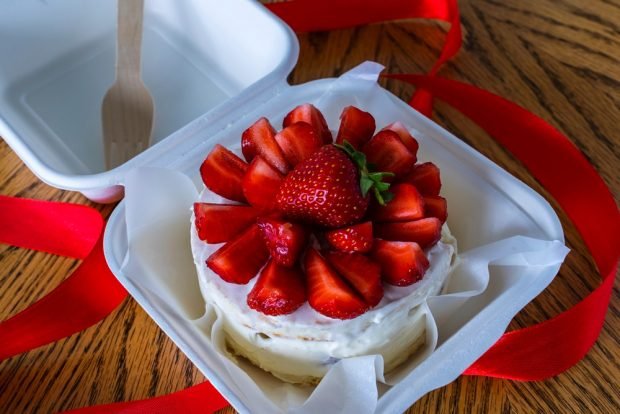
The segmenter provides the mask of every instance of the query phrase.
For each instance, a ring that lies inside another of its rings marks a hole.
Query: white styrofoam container
[[[106,171],[104,165],[100,113],[103,96],[114,80],[116,28],[116,0],[0,0],[0,72],[0,135],[42,181],[59,188],[80,191],[94,201],[111,202],[122,197],[122,184],[127,171],[156,160],[176,158],[195,143],[165,138],[182,128],[221,128],[231,121],[232,112],[250,103],[263,100],[283,86],[297,59],[298,45],[295,35],[289,28],[257,2],[246,0],[184,0],[180,1],[148,0],[145,4],[142,69],[144,81],[155,101],[154,146],[114,169]]]
[[[442,171],[442,195],[452,201],[448,223],[459,244],[459,251],[468,251],[516,235],[543,240],[564,242],[563,233],[557,214],[541,196],[460,140],[392,95],[387,93],[394,107],[381,114],[380,105],[373,114],[383,122],[396,119],[413,128],[420,143],[420,159],[434,161]],[[127,206],[124,200],[113,213],[107,225],[104,249],[111,270],[135,299],[239,412],[254,412],[252,403],[234,390],[235,386],[223,380],[214,363],[206,342],[204,321],[201,317],[205,304],[199,293],[194,264],[188,251],[190,199],[178,206],[179,216],[161,224],[162,228],[143,235],[151,249],[169,254],[169,258],[159,257],[156,263],[150,262],[153,254],[145,252],[144,247],[132,251],[127,232]],[[534,273],[523,271],[517,275],[504,273],[500,268],[489,267],[490,277],[482,294],[471,297],[440,327],[438,346],[432,354],[396,385],[389,387],[380,387],[376,413],[402,412],[423,395],[454,380],[499,338],[515,315],[551,282],[559,269],[560,263],[539,270],[533,262]],[[239,144],[241,132],[260,116],[266,116],[275,126],[293,106],[302,102],[316,102],[333,87],[335,79],[324,79],[296,86],[283,88],[273,97],[240,116],[238,121],[214,135],[204,133],[203,141],[180,160],[171,160],[169,167],[191,178],[196,186],[200,186],[199,165],[216,142],[235,149]],[[363,84],[352,84],[350,91],[340,91],[334,102],[322,102],[328,106],[340,107],[354,103],[364,109],[373,102],[364,101]],[[177,260],[179,255],[186,257],[173,269],[162,269],[168,260]],[[338,113],[325,112],[329,125],[337,125]],[[130,252],[135,258],[130,270],[123,268]],[[153,224],[162,221],[161,215],[153,213],[154,217],[144,220]],[[361,101],[347,102],[348,96],[362,96]],[[150,214],[139,208],[139,215]],[[456,207],[455,199],[464,205]],[[171,191],[171,199],[179,196]]]
[[[157,144],[113,170],[104,172],[99,115],[101,98],[114,79],[115,1],[87,0],[14,1],[0,0],[0,55],[13,57],[0,63],[0,134],[41,180],[60,188],[80,191],[93,200],[105,202],[120,198],[127,174],[139,167],[161,167],[181,172],[199,183],[198,166],[215,143],[237,146],[241,131],[260,116],[266,116],[276,124],[292,106],[305,102],[317,102],[335,83],[331,78],[292,87],[285,80],[297,60],[298,46],[293,32],[260,5],[248,0],[188,0],[182,1],[150,0],[146,2],[143,71],[146,83],[155,98],[156,113],[155,136]],[[379,114],[383,119],[399,120],[419,132],[422,160],[431,160],[441,167],[445,197],[469,202],[467,218],[459,215],[458,209],[451,210],[449,224],[463,251],[517,234],[544,240],[563,240],[562,228],[553,210],[539,195],[467,145],[390,94],[390,114]],[[532,277],[512,278],[497,272],[483,293],[468,300],[451,322],[442,326],[437,349],[397,385],[380,388],[376,412],[389,413],[402,411],[427,392],[454,379],[498,339],[514,315],[552,281],[560,264]],[[180,272],[174,281],[146,264],[130,274],[122,270],[129,251],[125,201],[114,210],[106,229],[104,251],[111,269],[128,291],[239,412],[250,412],[253,406],[221,376],[217,366],[208,364],[199,311],[205,307],[198,293],[195,271]],[[357,94],[362,107],[371,103],[364,101],[363,84],[352,84],[351,94]],[[338,112],[324,114],[332,128],[337,124]],[[476,233],[486,226],[487,239],[481,241]],[[327,103],[332,106],[348,103],[346,89],[341,102]]]

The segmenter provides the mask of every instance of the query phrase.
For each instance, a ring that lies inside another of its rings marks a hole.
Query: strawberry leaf
[[[371,179],[377,181],[377,182],[381,181],[384,177],[393,177],[394,175],[394,173],[388,172],[374,172],[368,174]]]
[[[360,172],[360,191],[364,197],[372,190],[373,194],[381,206],[393,199],[393,195],[388,190],[391,184],[383,181],[383,179],[387,177],[392,177],[395,175],[390,172],[370,172],[369,169],[374,169],[367,162],[365,154],[355,149],[346,139],[341,146],[341,144],[332,144],[346,153],[354,163]]]
[[[389,183],[379,182],[374,182],[375,186],[380,192],[384,192],[388,190],[390,186],[390,184]]]
[[[364,197],[365,197],[370,189],[371,189],[375,182],[367,177],[361,177],[360,180],[360,186],[363,198]]]
[[[383,195],[384,202],[387,203],[393,200],[394,196],[394,194],[390,192],[384,192]]]

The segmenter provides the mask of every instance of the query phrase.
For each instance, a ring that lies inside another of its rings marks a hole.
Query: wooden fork
[[[147,148],[150,144],[153,123],[154,107],[152,96],[141,79],[141,49],[143,10],[144,0],[118,0],[117,56],[116,65],[116,78],[114,83],[107,92],[102,103],[102,118],[103,134],[106,168],[111,169],[123,163]]]

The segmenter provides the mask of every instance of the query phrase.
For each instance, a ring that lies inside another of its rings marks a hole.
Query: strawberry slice
[[[210,243],[219,243],[226,242],[239,234],[256,220],[258,213],[255,209],[249,206],[203,203],[198,202],[194,204],[195,225],[200,239]]]
[[[344,277],[363,298],[371,308],[378,304],[383,296],[383,289],[381,281],[381,269],[379,265],[364,255],[357,253],[328,252],[324,255],[327,260],[340,275]]]
[[[248,202],[253,206],[262,211],[269,211],[274,209],[275,205],[275,197],[284,176],[276,169],[268,163],[260,156],[255,156],[243,178],[242,183],[243,194]]]
[[[347,140],[355,149],[361,149],[373,136],[376,126],[374,118],[370,113],[361,110],[353,106],[349,106],[344,108],[340,116],[341,121],[336,141],[337,144],[342,144]]]
[[[257,223],[262,232],[267,247],[273,260],[280,265],[290,267],[294,265],[306,244],[308,236],[308,233],[302,225],[289,222],[280,219],[268,217],[262,217],[257,220]]]
[[[383,206],[377,204],[373,210],[373,218],[377,221],[389,222],[398,221],[406,221],[419,219],[424,217],[424,199],[413,185],[404,183],[390,186],[390,191],[393,195],[393,199]]]
[[[282,150],[285,158],[290,166],[293,167],[310,156],[320,148],[323,144],[320,137],[313,126],[305,122],[297,122],[290,125],[275,135],[275,139]]]
[[[373,239],[373,229],[371,220],[351,226],[329,231],[325,233],[326,239],[329,244],[336,249],[345,252],[366,252],[371,251]]]
[[[420,246],[414,242],[398,242],[375,239],[372,255],[373,259],[378,262],[381,268],[382,277],[387,283],[398,286],[408,286],[420,280],[429,267],[429,262]]]
[[[409,172],[415,163],[416,157],[409,151],[396,132],[389,130],[382,130],[375,135],[369,142],[364,145],[363,150],[367,158],[368,163],[373,165],[375,171],[385,171],[394,173],[397,179],[403,177]]]
[[[309,248],[305,257],[305,266],[308,295],[308,299],[310,306],[318,312],[329,317],[339,319],[351,319],[364,313],[369,307],[340,277],[328,264],[325,260],[314,248]]]
[[[376,225],[376,235],[384,239],[390,240],[416,242],[420,247],[425,248],[429,247],[437,243],[441,237],[441,230],[442,224],[440,220],[434,217],[430,217],[418,220],[399,223],[385,223]]]
[[[285,128],[297,122],[306,122],[314,127],[321,138],[323,144],[331,144],[333,140],[332,135],[328,127],[325,119],[321,112],[311,104],[307,103],[296,107],[286,115],[283,121],[283,127]]]
[[[253,124],[242,133],[242,152],[246,161],[251,162],[258,153],[258,148],[259,144],[265,141],[270,141],[270,139],[275,137],[276,132],[266,117],[262,117]]]
[[[425,217],[435,217],[439,219],[441,223],[445,223],[448,215],[447,210],[447,203],[446,199],[440,196],[424,196],[425,212]]]
[[[256,224],[252,226],[217,250],[206,261],[208,267],[221,277],[226,282],[238,284],[246,284],[256,275],[267,260],[269,256],[260,230]]]
[[[436,165],[431,162],[427,162],[425,163],[416,165],[407,176],[403,178],[403,182],[414,184],[420,193],[425,196],[438,196],[441,189],[440,169]]]
[[[241,183],[248,166],[247,164],[233,153],[221,145],[217,144],[204,161],[200,168],[201,177],[206,187],[215,193],[225,198],[241,202],[246,202],[243,192]]]
[[[274,316],[288,314],[292,313],[302,305],[306,300],[305,284],[301,270],[298,267],[292,268],[281,266],[274,261],[276,260],[270,260],[260,274],[254,286],[247,297],[247,303],[249,307],[264,314]]]
[[[397,133],[403,143],[414,157],[416,158],[419,145],[416,139],[411,135],[406,127],[402,123],[397,121],[384,127],[382,130],[390,130]]]
[[[256,155],[260,155],[271,165],[283,174],[286,174],[289,168],[282,152],[275,139],[276,132],[267,119],[268,118],[262,117],[242,133],[242,152],[245,158],[248,162],[252,161]]]

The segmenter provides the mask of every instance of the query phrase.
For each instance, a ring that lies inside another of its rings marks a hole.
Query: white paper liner
[[[537,239],[543,232],[532,223],[524,209],[505,200],[500,189],[490,187],[474,174],[449,174],[450,164],[425,157],[425,140],[423,132],[410,128],[421,144],[419,159],[434,161],[440,166],[444,183],[442,194],[449,200],[449,225],[459,244],[459,262],[440,296],[430,297],[420,305],[426,316],[426,344],[411,358],[388,376],[384,376],[382,356],[372,355],[346,359],[336,363],[317,387],[287,384],[242,359],[236,361],[229,358],[217,309],[206,307],[201,296],[190,247],[189,228],[190,207],[198,198],[198,191],[194,181],[181,173],[164,169],[144,168],[135,170],[127,176],[125,201],[127,233],[129,248],[121,269],[128,279],[136,278],[151,303],[192,323],[199,333],[196,338],[202,348],[195,358],[200,358],[237,397],[245,406],[258,413],[269,412],[315,413],[319,412],[374,413],[381,394],[414,373],[415,368],[462,325],[461,310],[476,305],[475,297],[487,294],[501,295],[501,287],[489,292],[490,266],[502,268],[501,279],[513,282],[521,277],[534,278],[546,271],[556,272],[568,251],[561,240]],[[315,104],[323,111],[330,126],[338,125],[338,116],[344,106],[353,104],[376,115],[378,129],[396,120],[389,116],[395,101],[375,83],[382,66],[367,62],[340,77]],[[454,379],[453,375],[439,371],[435,379],[438,386]],[[478,190],[483,194],[489,208],[481,208]],[[426,391],[412,390],[418,398]]]

